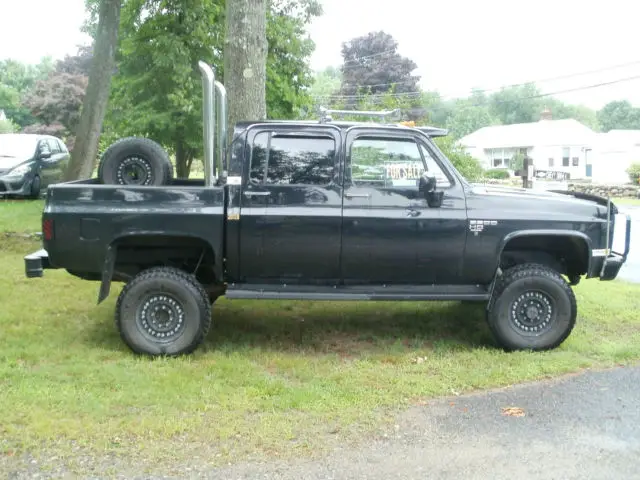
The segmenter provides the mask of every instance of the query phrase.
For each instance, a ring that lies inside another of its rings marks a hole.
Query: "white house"
[[[574,179],[589,177],[592,172],[587,166],[587,162],[591,163],[592,158],[590,155],[597,137],[596,133],[588,127],[573,119],[552,120],[550,110],[545,110],[539,122],[484,127],[462,138],[459,142],[468,152],[482,163],[484,168],[508,168],[511,160],[518,151],[533,159],[535,169],[540,175],[569,174],[569,178]]]
[[[0,121],[4,121],[8,119],[7,118],[5,114],[4,110],[0,109]]]
[[[640,130],[612,130],[606,133],[597,134],[596,141],[593,146],[593,151],[588,153],[593,159],[593,171],[592,173],[594,181],[598,183],[607,183],[614,184],[625,183],[629,181],[629,177],[626,171],[631,164],[636,162],[640,162]]]

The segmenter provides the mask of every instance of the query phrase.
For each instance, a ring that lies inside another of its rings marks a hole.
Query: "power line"
[[[396,48],[394,48],[389,50],[380,52],[373,54],[360,57],[357,57],[343,62],[342,66],[348,65],[353,63],[357,63],[365,59],[375,58],[384,55],[391,53],[395,53],[397,51]]]
[[[507,103],[511,103],[524,100],[533,99],[573,92],[596,88],[625,82],[640,79],[640,75],[634,75],[634,76],[578,87],[560,90],[506,100],[501,100],[494,102],[500,104]],[[395,98],[409,98],[422,95],[422,92],[405,92],[407,93],[389,94],[353,95],[349,96],[320,95],[311,97],[316,100],[327,99],[339,100],[356,99],[370,99],[390,97]],[[482,106],[482,103],[476,103],[469,106]]]
[[[507,88],[511,88],[533,84],[542,83],[592,74],[634,65],[640,65],[640,60],[634,61],[596,69],[567,74],[519,83],[503,85],[501,86],[483,89],[473,89],[468,93],[486,93]],[[346,83],[345,85],[355,89],[366,88],[383,87],[388,86],[410,84],[414,82],[414,80],[406,80],[402,81],[367,85],[353,85]],[[453,95],[448,95],[444,96],[439,97],[443,99],[460,98]],[[362,96],[367,94],[356,94],[354,95],[348,95],[344,97]]]
[[[633,80],[640,79],[640,75],[635,75],[633,76],[624,78],[585,86],[561,90],[556,91],[547,93],[539,94],[526,97],[521,97],[517,99],[510,100],[506,100],[495,102],[498,103],[509,103],[514,101],[518,101],[522,100],[539,98],[566,93],[568,93],[601,87]],[[475,106],[479,106],[483,104],[472,105]]]
[[[537,80],[513,84],[504,85],[502,86],[484,89],[473,89],[470,93],[477,92],[485,93],[506,88],[510,88],[528,85],[529,84],[535,84],[570,78],[597,73],[633,65],[640,65],[640,59],[635,61],[606,67],[602,67],[597,69],[579,72],[552,77],[549,77]]]

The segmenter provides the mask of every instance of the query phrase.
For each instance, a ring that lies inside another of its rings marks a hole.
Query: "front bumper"
[[[25,265],[25,273],[27,278],[32,278],[43,277],[44,273],[44,269],[52,268],[51,267],[49,260],[48,252],[46,250],[42,249],[28,255],[24,257]]]
[[[22,177],[18,177],[0,176],[0,195],[25,195],[29,193],[30,187],[33,180],[29,178],[28,179],[26,175]]]
[[[614,229],[612,242],[613,247],[604,258],[601,265],[599,275],[600,280],[607,281],[615,279],[627,259],[630,249],[631,218],[630,215],[617,214],[614,224]],[[619,239],[620,230],[620,226],[619,222],[622,218],[626,219],[624,238],[624,245],[623,252],[615,251],[616,240]]]

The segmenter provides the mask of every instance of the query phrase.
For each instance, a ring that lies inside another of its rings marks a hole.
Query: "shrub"
[[[490,169],[485,172],[484,175],[485,178],[494,179],[509,179],[510,177],[509,171],[506,169]]]
[[[459,172],[467,181],[472,182],[479,180],[482,176],[482,172],[483,170],[478,160],[468,154],[464,148],[456,144],[451,137],[440,137],[435,139],[435,142],[444,154],[452,163]]]
[[[634,184],[640,184],[640,162],[635,162],[631,164],[631,165],[626,171],[628,174],[631,180]]]
[[[19,127],[14,123],[10,120],[0,120],[0,134],[7,133],[14,133],[18,131]]]

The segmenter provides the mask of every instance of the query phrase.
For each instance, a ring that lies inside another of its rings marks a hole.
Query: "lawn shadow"
[[[198,350],[198,354],[215,351],[231,352],[252,349],[271,351],[310,353],[355,357],[366,354],[415,349],[449,350],[496,346],[484,318],[485,303],[438,302],[296,302],[219,300],[213,306],[212,327],[204,343]],[[112,305],[102,305],[91,313],[92,322],[86,338],[93,345],[117,351],[127,350],[113,322]]]
[[[401,302],[309,302],[221,301],[214,305],[213,325],[203,347],[207,350],[234,350],[248,348],[282,351],[311,351],[323,354],[356,355],[363,353],[387,352],[391,349],[450,349],[461,348],[466,349],[483,346],[493,346],[494,342],[485,320],[483,303],[440,302],[405,303]]]

